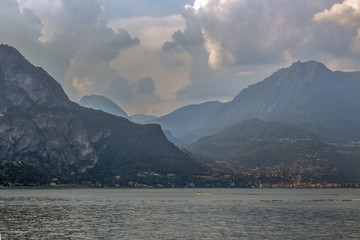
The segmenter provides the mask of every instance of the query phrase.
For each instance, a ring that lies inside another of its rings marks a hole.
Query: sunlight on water
[[[5,189],[0,191],[0,232],[3,240],[12,239],[356,239],[360,234],[360,189],[329,189],[323,190],[297,189],[201,189],[197,195],[190,189],[154,189],[150,190],[134,189],[18,189]]]

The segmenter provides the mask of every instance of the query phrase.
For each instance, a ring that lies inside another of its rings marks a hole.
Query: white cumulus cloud
[[[358,0],[345,0],[341,3],[337,3],[335,4],[330,8],[318,13],[314,16],[314,20],[319,22],[326,21],[334,21],[340,24],[349,26],[354,27],[359,27],[360,25],[360,1]]]
[[[343,38],[352,40],[350,44],[346,44],[351,47],[351,49],[360,54],[360,0],[345,0],[341,3],[337,3],[333,5],[330,9],[326,9],[323,11],[316,14],[313,19],[315,22],[322,23],[330,23],[339,25],[337,26],[332,26],[333,31],[344,31],[348,30],[346,35],[343,35]],[[342,28],[346,28],[345,30]]]

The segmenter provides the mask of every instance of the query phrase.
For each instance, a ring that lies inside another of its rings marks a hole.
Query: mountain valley
[[[91,186],[144,187],[257,187],[265,183],[284,184],[288,186],[295,183],[311,184],[328,182],[343,185],[360,182],[360,107],[360,72],[334,72],[316,61],[296,62],[287,68],[281,69],[262,81],[244,89],[230,102],[223,103],[216,101],[184,106],[170,113],[160,117],[139,114],[131,117],[113,101],[103,96],[92,95],[83,97],[79,104],[70,101],[61,86],[42,68],[33,66],[14,48],[7,45],[0,46],[0,185],[9,186],[17,185],[26,186],[73,184]]]

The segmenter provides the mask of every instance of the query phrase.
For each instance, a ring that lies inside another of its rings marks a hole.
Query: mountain
[[[141,114],[136,114],[131,116],[131,120],[136,123],[142,124],[154,119],[158,117],[154,116]]]
[[[124,111],[115,103],[111,100],[103,96],[93,95],[89,95],[91,96],[83,96],[79,102],[81,106],[98,110],[101,110],[105,112],[116,116],[123,117],[133,122],[141,124],[152,120],[156,118],[155,116],[141,115],[143,114],[134,115],[134,120],[133,118],[128,116],[125,111]],[[172,134],[169,130],[165,130],[164,133],[167,139],[171,142],[178,146],[181,146],[185,144],[182,142],[172,135]]]
[[[199,126],[206,118],[221,107],[223,103],[216,101],[212,101],[199,104],[194,104],[185,106],[178,109],[168,114],[158,118],[148,121],[148,123],[155,123],[160,125],[163,128],[161,129],[170,131],[173,136],[183,142],[188,144],[193,142],[192,130]]]
[[[0,180],[4,181],[9,177],[6,169],[30,169],[35,173],[46,173],[46,178],[57,178],[63,182],[80,182],[84,181],[112,185],[116,183],[125,186],[139,174],[144,171],[151,171],[161,174],[173,173],[179,176],[191,176],[201,171],[201,167],[186,154],[177,148],[167,140],[159,125],[152,124],[140,125],[131,122],[126,119],[100,111],[82,107],[70,101],[60,85],[40,67],[35,67],[22,56],[15,48],[5,45],[0,45],[0,161],[10,160],[0,167]],[[26,168],[14,167],[25,163]],[[37,179],[45,179],[43,175]],[[11,173],[16,175],[16,171]]]
[[[230,102],[226,103],[205,120],[193,133],[198,138],[216,133],[232,125],[244,120],[255,118],[271,121],[277,121],[293,125],[312,132],[325,141],[343,143],[360,140],[360,95],[360,72],[348,72],[332,71],[322,64],[314,61],[298,62],[294,63],[288,68],[281,69],[262,81],[243,90]]]
[[[282,168],[286,167],[294,169],[303,175],[303,171],[318,171],[326,174],[340,171],[341,175],[337,176],[336,182],[347,181],[360,181],[360,161],[357,151],[341,149],[323,142],[314,134],[289,125],[277,122],[265,122],[259,119],[251,119],[236,124],[225,129],[214,135],[201,138],[195,143],[187,147],[187,150],[196,155],[203,156],[217,160],[226,160],[234,166],[249,169],[259,168],[263,170],[269,168]]]
[[[164,133],[167,139],[171,142],[177,146],[184,146],[185,144],[185,143],[173,136],[174,135],[170,132],[172,131],[166,130],[164,130]]]
[[[92,95],[88,96],[83,96],[79,102],[79,106],[80,105],[84,107],[91,108],[97,110],[101,110],[108,113],[131,120],[131,119],[124,110],[119,107],[116,103],[109,99],[103,96],[95,95]]]
[[[315,135],[292,126],[277,122],[265,122],[259,119],[251,119],[236,124],[225,129],[214,135],[201,138],[195,143],[189,146],[188,149],[192,153],[205,156],[216,159],[223,159],[234,162],[247,168],[264,167],[268,167],[289,162],[297,158],[301,155],[308,154],[313,154],[317,151],[322,150],[325,146]]]

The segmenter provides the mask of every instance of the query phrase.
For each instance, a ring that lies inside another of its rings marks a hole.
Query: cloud
[[[179,0],[169,1],[161,0],[158,5],[145,0],[136,1],[112,0],[2,0],[0,11],[0,41],[16,47],[33,63],[44,68],[61,83],[71,99],[76,101],[84,94],[100,94],[111,98],[126,108],[130,112],[159,113],[169,112],[169,108],[177,107],[185,104],[215,99],[228,99],[236,95],[241,89],[266,77],[279,68],[289,65],[292,61],[313,59],[328,64],[334,69],[352,70],[357,69],[360,63],[360,26],[359,1],[355,0],[200,0]]]
[[[168,100],[174,98],[176,91],[184,86],[188,81],[187,73],[188,63],[188,58],[185,54],[173,57],[160,51],[161,44],[170,38],[172,33],[175,29],[183,27],[185,21],[178,15],[173,15],[174,8],[171,16],[165,16],[166,9],[162,17],[153,17],[141,16],[128,19],[111,19],[112,7],[117,6],[118,1],[76,0],[17,0],[19,1],[5,0],[1,2],[0,13],[0,41],[16,47],[34,64],[42,67],[60,82],[71,99],[77,101],[82,95],[94,93],[104,95],[113,99],[123,106],[129,106],[131,112],[137,112],[149,109],[157,112],[172,103],[163,103],[163,99]],[[148,75],[153,81],[139,80],[139,87],[134,85],[137,81]],[[177,6],[184,3],[183,1],[177,1]],[[149,106],[149,104],[158,104],[158,106]],[[171,4],[164,3],[168,8]]]
[[[254,74],[254,72],[248,71],[244,71],[242,72],[238,72],[237,75],[240,76],[246,76]]]
[[[1,2],[0,15],[0,31],[1,33],[0,38],[2,42],[11,45],[15,43],[20,46],[24,49],[27,44],[33,45],[37,50],[38,48],[37,42],[41,35],[42,24],[40,18],[35,15],[33,11],[27,8],[20,12],[17,2],[10,0],[5,0]]]
[[[89,88],[84,91],[80,88],[73,88],[81,95],[96,91],[101,92],[106,91],[114,93],[110,96],[116,98],[125,102],[131,100],[130,96],[131,89],[127,80],[111,67],[111,61],[115,59],[121,50],[139,44],[139,39],[135,38],[131,38],[129,34],[124,30],[120,30],[116,33],[109,29],[105,28],[100,28],[90,37],[92,41],[81,40],[76,45],[77,50],[71,58],[71,65],[67,72],[66,71],[65,79],[70,82],[74,81],[74,79],[78,79],[78,81],[91,82],[90,88]],[[122,90],[115,93],[112,92],[114,87],[113,84],[117,85],[121,84],[121,88],[116,88]],[[83,42],[82,46],[78,47],[81,43]],[[71,94],[76,95],[74,91]]]
[[[331,8],[317,13],[313,18],[314,21],[320,24],[325,27],[325,30],[327,30],[326,35],[333,35],[331,39],[334,39],[334,35],[337,37],[338,41],[336,41],[339,45],[333,49],[339,49],[338,53],[339,52],[351,55],[352,52],[355,52],[355,57],[359,57],[360,49],[360,2],[357,0],[345,0],[341,3],[337,3],[331,6]],[[340,45],[343,48],[339,48]]]
[[[142,17],[161,18],[177,14],[179,13],[185,4],[191,4],[195,0],[156,0],[156,2],[147,0],[138,0],[134,1],[124,0],[111,0],[109,1],[105,1],[105,5],[107,8],[112,18],[117,19],[128,19],[138,17]]]
[[[309,36],[313,34],[309,28],[312,24],[312,16],[319,10],[326,6],[325,1],[318,1],[324,4],[313,4],[313,1],[285,1],[281,0],[269,1],[258,0],[250,1],[218,0],[197,0],[194,4],[195,13],[202,32],[205,39],[205,45],[209,55],[208,61],[210,66],[214,68],[224,67],[239,64],[260,64],[277,63],[286,61],[285,57],[285,52],[293,54],[292,49],[295,49],[295,55],[297,49],[303,46]]]
[[[180,15],[169,15],[171,16],[159,17],[154,17],[142,16],[142,17],[111,19],[108,22],[108,26],[115,31],[118,29],[126,29],[133,35],[139,37],[142,41],[142,45],[149,46],[147,47],[157,48],[162,45],[164,41],[166,41],[175,29],[182,28],[184,25],[184,21]]]
[[[338,23],[342,25],[353,27],[359,27],[360,23],[360,2],[357,0],[345,0],[341,3],[337,3],[335,4],[330,8],[318,13],[314,15],[314,20],[319,22],[328,21],[333,21]]]
[[[65,0],[43,1],[19,0],[18,4],[12,0],[6,4],[2,3],[2,8],[6,15],[1,15],[3,19],[0,24],[1,35],[0,39],[9,38],[6,42],[18,48],[36,64],[44,68],[61,83],[69,96],[76,101],[84,94],[97,93],[101,94],[108,93],[109,97],[125,102],[130,101],[134,97],[131,86],[124,77],[111,67],[111,61],[117,58],[121,50],[140,45],[140,39],[131,36],[128,32],[122,29],[113,30],[107,26],[109,18],[108,13],[102,1],[92,0],[83,1],[79,0]]]
[[[152,114],[156,114],[168,112],[168,108],[174,104],[178,105],[175,93],[189,83],[189,75],[191,60],[190,56],[185,52],[175,55],[162,51],[161,47],[164,42],[171,40],[172,33],[177,29],[181,29],[185,27],[185,23],[180,15],[171,15],[164,17],[137,17],[125,19],[113,19],[108,22],[108,26],[115,30],[119,28],[127,29],[131,35],[139,37],[142,41],[137,47],[129,48],[122,50],[117,58],[111,62],[112,67],[129,81],[134,93],[140,99],[133,99],[127,108],[135,112],[140,112]],[[139,79],[143,79],[145,77],[150,77],[154,83],[155,92],[151,95],[137,94],[136,88],[137,88]]]
[[[190,83],[181,89],[177,91],[177,98],[182,100],[191,99],[198,101],[201,99],[206,100],[211,100],[215,98],[220,98],[237,94],[239,90],[248,85],[255,78],[240,76],[236,75],[240,71],[250,71],[248,63],[243,66],[236,66],[235,62],[237,61],[232,50],[228,46],[221,43],[220,38],[216,38],[212,36],[210,30],[222,31],[225,37],[228,34],[230,39],[233,31],[233,25],[234,21],[228,21],[226,26],[221,26],[215,22],[224,17],[211,12],[205,14],[206,9],[201,11],[201,7],[211,7],[211,2],[208,0],[206,4],[195,3],[194,7],[190,6],[185,6],[182,13],[186,26],[182,31],[181,29],[174,31],[171,41],[165,42],[162,47],[163,51],[174,56],[186,52],[191,57],[191,68],[189,73]],[[229,31],[225,33],[223,27],[226,27]]]
[[[211,68],[208,63],[209,55],[207,51],[204,35],[198,18],[196,15],[196,11],[191,6],[185,6],[182,13],[182,16],[185,22],[185,28],[182,30],[176,30],[171,37],[171,41],[166,41],[162,46],[162,50],[166,53],[174,57],[185,53],[191,58],[191,67],[189,70],[189,79],[192,81],[187,85],[177,91],[176,94],[177,100],[186,101],[190,99],[197,101],[201,99],[208,100],[226,95],[229,93],[227,88],[220,79],[225,79],[229,81],[226,83],[234,83],[234,77],[229,74],[232,71],[223,71]]]
[[[152,95],[155,91],[155,87],[154,82],[151,77],[146,77],[138,80],[137,87],[137,93],[144,95]]]
[[[342,66],[350,62],[359,62],[359,56],[357,50],[360,46],[360,37],[358,7],[360,2],[356,0],[321,0],[317,1],[305,0],[296,0],[292,1],[280,0],[267,1],[261,0],[196,0],[193,5],[187,5],[183,10],[182,16],[186,24],[185,28],[174,31],[171,41],[166,41],[162,47],[163,51],[175,55],[186,51],[191,57],[190,83],[178,92],[178,98],[203,99],[213,97],[230,96],[236,88],[238,93],[245,85],[261,80],[278,68],[288,65],[297,60],[308,60],[312,59],[332,64],[335,68],[336,59],[341,60]],[[334,22],[339,26],[334,26]]]
[[[204,40],[203,35],[201,30],[201,26],[195,14],[195,12],[190,6],[186,6],[182,12],[182,16],[185,21],[186,26],[184,30],[179,30],[175,31],[172,35],[172,41],[168,41],[163,44],[162,49],[166,52],[178,52],[180,53],[185,50],[185,51],[190,52],[194,49],[200,47],[204,44]]]

